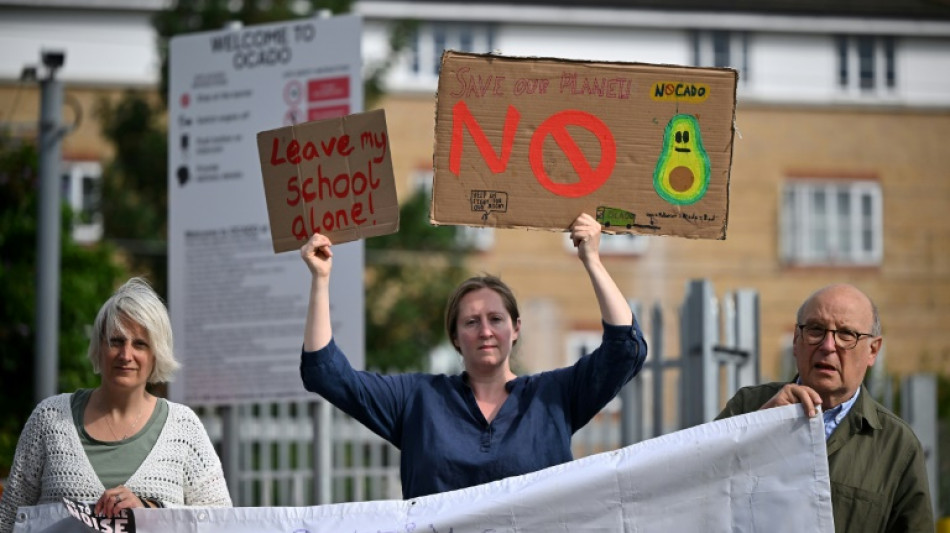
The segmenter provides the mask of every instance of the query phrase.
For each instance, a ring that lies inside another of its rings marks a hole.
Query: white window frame
[[[713,67],[727,67],[736,69],[739,73],[739,84],[749,84],[749,33],[740,31],[712,30],[696,30],[692,32],[693,55],[693,62],[694,66]],[[728,46],[728,59],[717,57],[718,53],[716,49],[717,42],[724,38]]]
[[[880,183],[872,180],[847,180],[793,179],[786,182],[781,197],[781,212],[780,237],[782,259],[786,264],[809,266],[879,266],[883,257],[883,203]],[[848,213],[843,213],[839,201],[841,194],[848,198]],[[864,248],[865,239],[870,244],[869,248]],[[865,204],[869,209],[869,213],[864,213]],[[816,201],[823,197],[822,206]]]
[[[102,168],[100,163],[95,161],[62,161],[62,201],[68,204],[73,211],[72,237],[75,242],[82,244],[90,244],[100,241],[103,235],[103,221],[99,203],[101,199],[101,188]],[[91,195],[86,194],[85,187],[91,187]]]
[[[492,25],[466,22],[430,22],[419,25],[410,43],[406,65],[408,78],[421,82],[437,84],[443,50],[456,50],[465,52],[490,53],[494,44],[494,29]]]
[[[848,95],[858,97],[876,96],[882,97],[895,95],[899,84],[897,73],[897,42],[894,37],[886,36],[854,35],[840,35],[835,38],[836,77],[838,89]],[[865,50],[871,51],[868,65],[862,57]],[[864,45],[869,43],[871,48],[867,49]]]

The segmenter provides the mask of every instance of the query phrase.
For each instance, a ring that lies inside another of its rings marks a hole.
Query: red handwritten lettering
[[[375,214],[372,192],[382,185],[381,179],[374,175],[372,161],[367,161],[365,171],[357,170],[351,174],[344,172],[331,177],[326,176],[321,165],[317,165],[316,175],[302,180],[295,175],[288,180],[287,189],[291,194],[287,201],[289,205],[297,205],[302,198],[305,202],[304,213],[296,215],[291,222],[290,230],[296,239],[305,240],[314,233],[335,231],[353,225],[359,226],[368,223],[376,224],[375,220],[366,216]],[[320,204],[321,200],[334,198],[351,198],[352,202],[348,208],[328,209]]]
[[[509,105],[503,130],[501,153],[497,155],[481,127],[471,113],[464,101],[459,100],[453,108],[452,140],[450,145],[449,168],[451,172],[458,176],[461,170],[461,161],[463,149],[463,127],[467,128],[475,144],[492,173],[501,173],[506,169],[511,153],[515,135],[520,118],[520,114],[514,106]]]
[[[470,71],[470,67],[462,67],[456,73],[456,79],[462,87],[451,93],[452,96],[479,97],[484,97],[491,89],[491,94],[496,95],[503,95],[502,85],[504,81],[505,77],[501,76],[488,75],[483,79],[480,73],[476,76],[466,74]]]
[[[385,156],[387,149],[387,136],[385,132],[380,132],[378,136],[372,132],[363,132],[360,137],[360,146],[364,149],[368,146],[372,148],[376,148],[379,152],[378,156],[373,157],[372,161],[378,164],[382,162]]]
[[[302,151],[304,159],[308,161],[319,157],[319,153],[315,145],[311,142],[307,142],[304,146]]]
[[[279,150],[279,138],[275,137],[272,143],[272,152],[270,160],[270,164],[273,166],[277,166],[287,161],[283,158],[278,158]]]
[[[348,209],[344,208],[333,210],[323,210],[316,204],[305,207],[305,213],[296,215],[291,223],[291,233],[299,241],[307,240],[313,233],[329,232],[346,228],[354,225],[359,226],[369,223],[375,225],[377,221],[368,219],[365,213],[366,207],[371,215],[375,213],[372,193],[369,193],[365,201],[358,201],[351,204]]]
[[[286,201],[288,205],[295,206],[299,203],[301,196],[298,185],[298,180],[297,176],[292,176],[288,181],[287,186],[287,190],[293,195],[290,197],[288,197]]]
[[[288,145],[286,152],[287,159],[290,163],[294,164],[298,164],[301,162],[300,151],[300,146],[298,141],[294,138]]]
[[[356,147],[350,145],[350,137],[348,133],[319,141],[319,147],[313,141],[308,141],[302,145],[297,139],[292,139],[283,150],[281,150],[280,139],[275,137],[272,142],[272,150],[270,158],[270,164],[275,167],[285,163],[290,163],[296,165],[303,161],[311,161],[320,157],[321,148],[324,156],[328,157],[335,155],[346,157],[353,153]],[[383,150],[385,151],[385,144]]]

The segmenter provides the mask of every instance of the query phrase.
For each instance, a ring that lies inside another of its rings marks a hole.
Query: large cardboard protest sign
[[[724,240],[728,221],[730,167],[732,160],[737,73],[732,69],[511,57],[447,51],[443,56],[438,92],[433,194],[430,218],[432,223],[500,227],[526,227],[564,231],[581,211],[595,215],[608,231]]]
[[[316,121],[260,132],[257,137],[266,201],[275,253],[297,249],[311,236],[318,232],[325,234],[336,244],[398,231],[398,205],[393,174],[389,140],[383,110],[377,110],[336,118]]]

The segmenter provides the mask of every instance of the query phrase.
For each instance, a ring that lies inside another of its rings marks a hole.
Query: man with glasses
[[[793,352],[799,375],[790,383],[771,383],[739,389],[717,418],[723,418],[772,407],[801,403],[808,416],[816,416],[819,406],[824,420],[836,533],[903,532],[935,531],[923,450],[916,436],[907,424],[872,398],[862,383],[868,368],[874,364],[882,344],[880,319],[876,307],[867,295],[852,285],[838,284],[819,289],[799,307],[793,342]]]

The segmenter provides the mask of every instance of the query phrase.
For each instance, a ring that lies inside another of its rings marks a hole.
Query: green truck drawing
[[[606,228],[614,226],[624,227],[630,230],[635,224],[635,214],[622,209],[603,206],[599,206],[596,210],[595,219]]]

